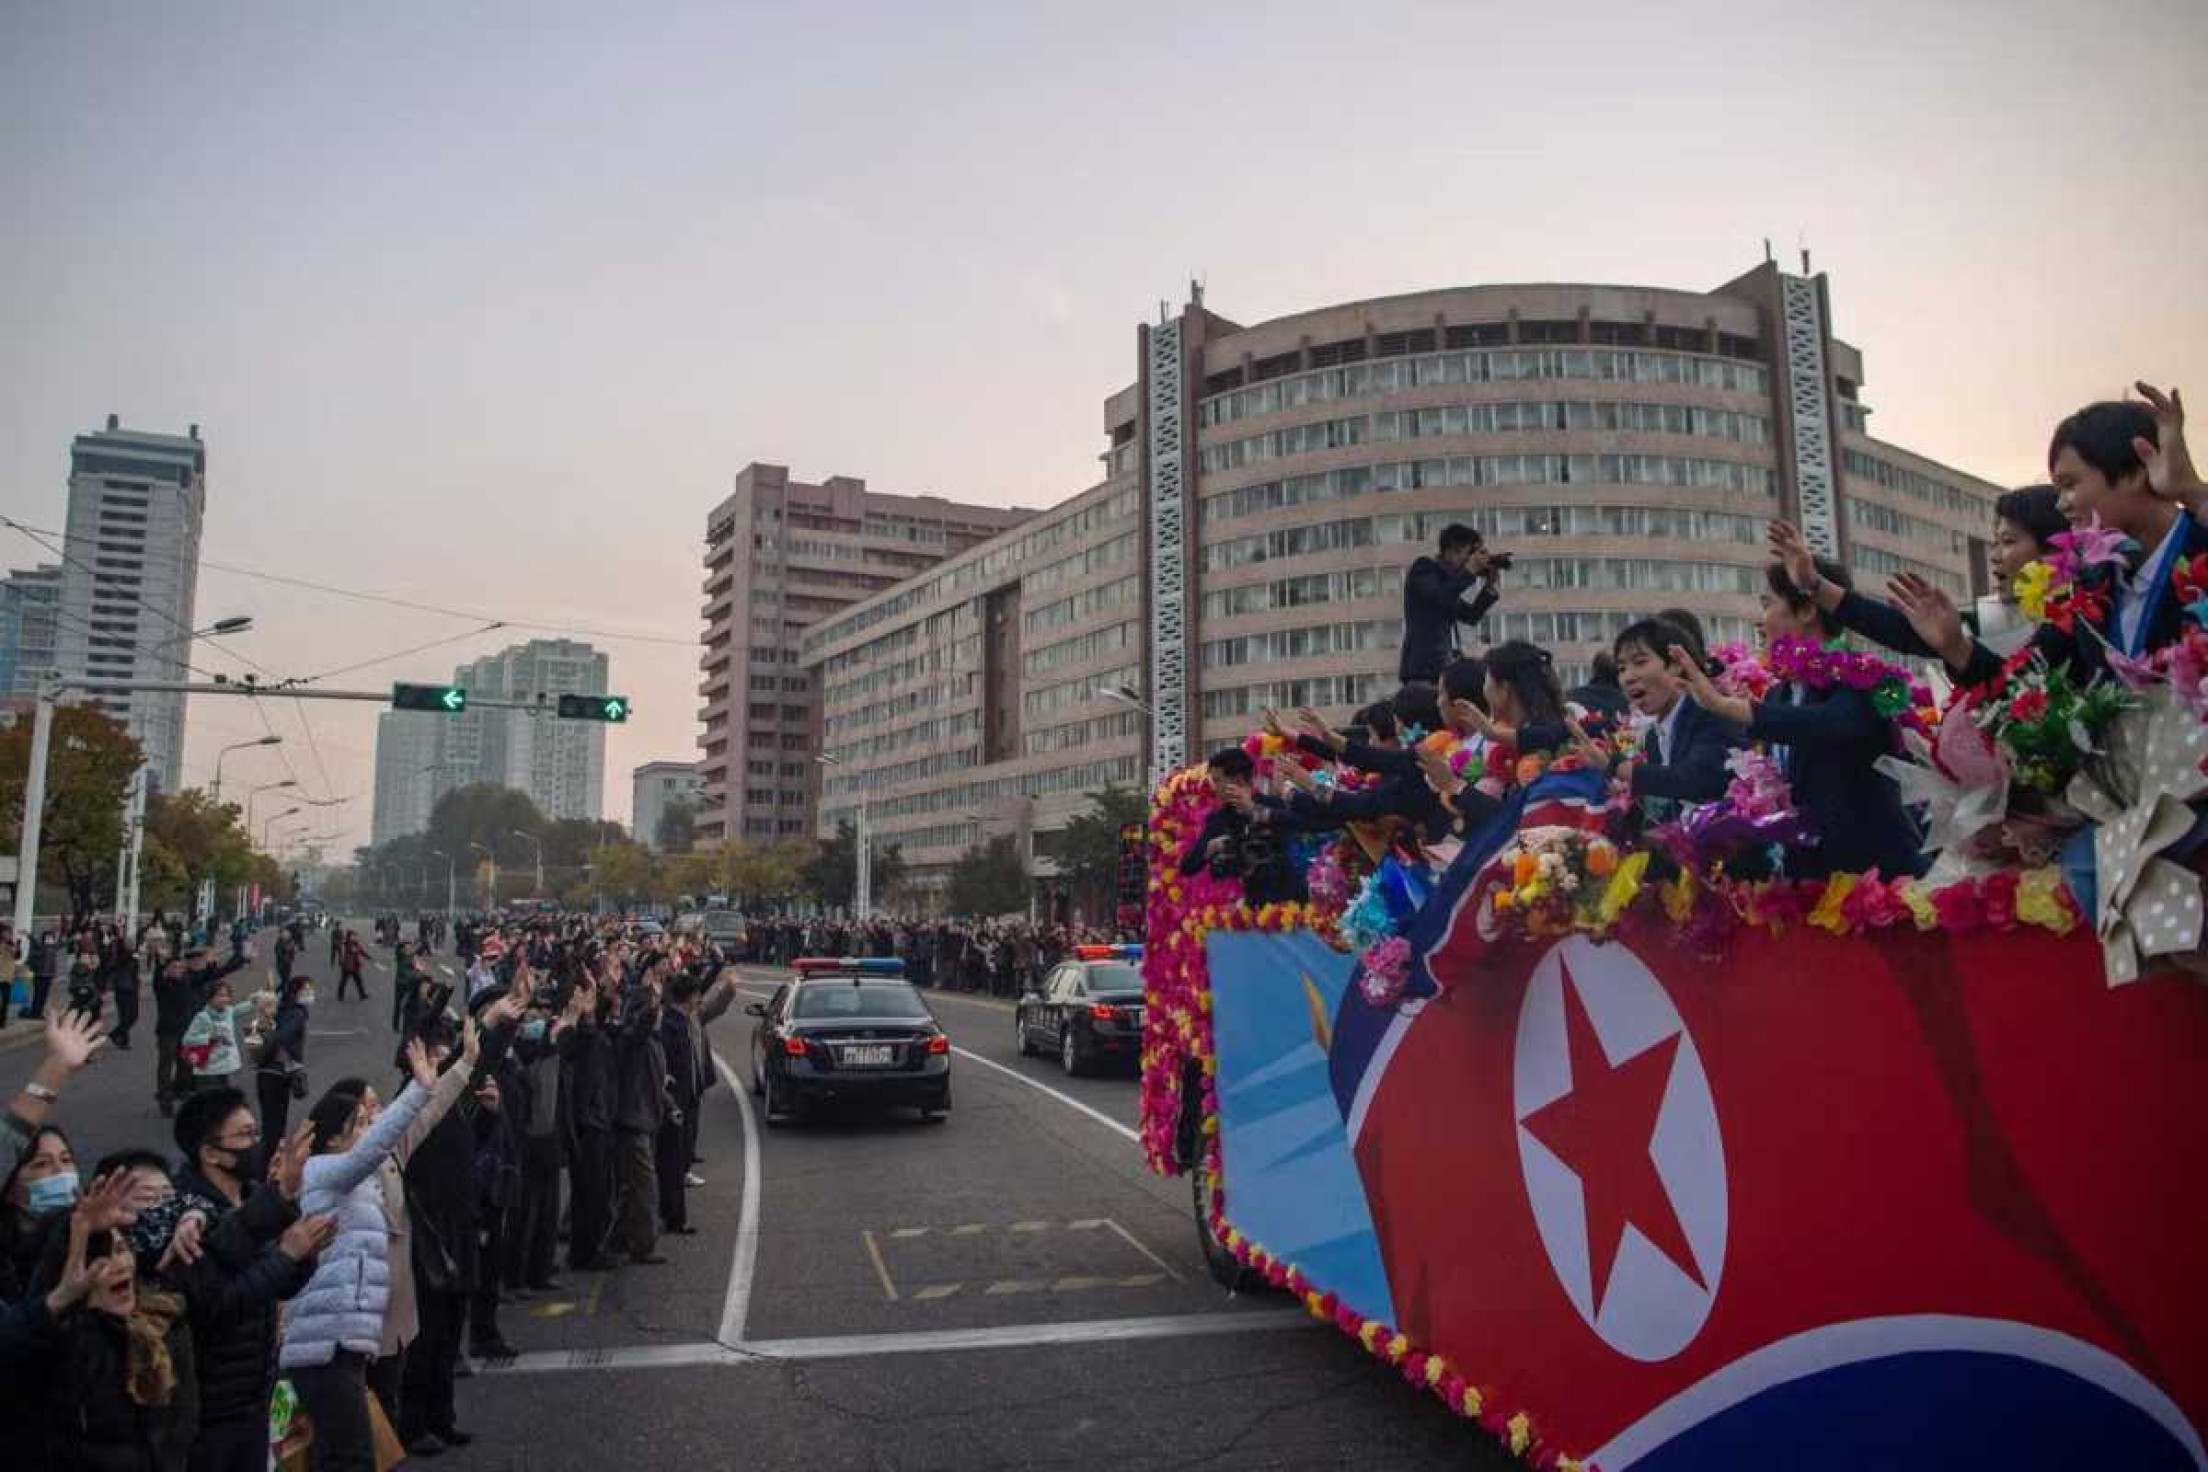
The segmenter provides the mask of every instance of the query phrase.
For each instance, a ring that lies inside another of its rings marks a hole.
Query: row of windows
[[[1139,757],[1126,754],[1036,773],[982,779],[869,803],[870,818],[879,821],[944,812],[972,812],[988,804],[1019,797],[1096,791],[1108,785],[1129,785],[1138,780]],[[873,791],[897,782],[872,780],[880,776],[879,771],[831,776],[821,813],[822,826],[831,832],[838,821],[854,819],[856,809],[849,805],[830,806],[827,796],[847,796],[862,789]]]
[[[1096,691],[1101,687],[1135,684],[1141,677],[1140,665],[1129,665],[1117,670],[1101,672],[1063,683],[1022,693],[1022,713],[1029,722],[1071,706],[1089,703],[1097,699]]]
[[[748,677],[748,688],[753,693],[773,693],[780,692],[802,694],[808,690],[808,682],[803,676],[789,676],[759,675],[755,674]]]
[[[1136,555],[1136,535],[1131,531],[1090,548],[1045,565],[1024,576],[1022,591],[1032,593],[1044,592],[1063,583],[1132,562]]]
[[[1956,485],[1891,463],[1853,449],[1843,450],[1843,464],[1845,472],[1899,491],[1936,508],[1972,516],[1987,516],[1991,509],[1981,497]]]
[[[1023,616],[1023,632],[1033,634],[1073,623],[1081,622],[1137,604],[1140,598],[1140,583],[1129,577],[1030,609]]]
[[[823,727],[824,737],[833,741],[869,727],[965,698],[970,689],[970,679],[965,675],[954,675],[949,681],[939,680],[873,699],[853,699],[848,710],[840,697],[827,703],[833,713],[826,716]]]
[[[1299,505],[1354,498],[1369,494],[1437,487],[1561,484],[1651,484],[1725,490],[1768,497],[1775,494],[1773,472],[1765,467],[1724,460],[1644,455],[1526,455],[1460,456],[1347,467],[1269,481],[1203,497],[1199,507],[1200,523],[1209,524]]]
[[[836,742],[835,753],[844,760],[865,760],[894,754],[913,747],[957,746],[962,751],[970,749],[980,730],[980,713],[968,711],[928,719],[900,729],[862,738],[846,738]]]
[[[1450,352],[1308,372],[1215,396],[1198,405],[1198,426],[1209,427],[1302,406],[1432,385],[1565,379],[1643,383],[1673,383],[1744,394],[1769,395],[1768,371],[1757,365],[1689,354],[1578,347]]]
[[[1510,610],[1506,607],[1490,614],[1482,627],[1492,640],[1525,639],[1543,647],[1573,644],[1610,645],[1627,626],[1647,616],[1653,610],[1564,610],[1560,611]],[[1706,637],[1712,645],[1730,642],[1754,643],[1759,634],[1753,622],[1740,616],[1699,613]]]
[[[1956,598],[1968,598],[1969,590],[1964,579],[1949,571],[1877,548],[1857,545],[1849,549],[1854,572],[1859,584],[1870,585],[1900,573],[1914,573],[1941,587]]]
[[[1264,709],[1291,710],[1306,706],[1314,708],[1349,707],[1363,705],[1392,692],[1396,682],[1377,674],[1362,673],[1271,682],[1203,692],[1202,713],[1205,718],[1252,715]]]
[[[1717,593],[1753,596],[1765,587],[1762,565],[1752,566],[1659,559],[1594,557],[1566,558],[1519,557],[1504,583],[1508,589],[1563,589]]]
[[[1077,749],[1095,743],[1138,735],[1141,729],[1139,717],[1131,710],[1040,730],[1030,730],[1023,733],[1023,750],[1027,755]]]
[[[1769,421],[1757,414],[1683,405],[1597,401],[1515,401],[1446,405],[1341,418],[1277,430],[1205,447],[1199,458],[1203,472],[1216,473],[1273,460],[1376,441],[1525,432],[1628,432],[1703,437],[1759,445],[1769,442]]]
[[[746,769],[749,776],[772,777],[777,774],[777,764],[772,760],[754,760],[747,760]],[[785,762],[780,764],[779,773],[784,778],[802,778],[807,776],[807,769],[804,763]],[[662,784],[678,801],[683,798],[679,781],[670,780]]]
[[[1132,622],[1122,622],[1028,652],[1023,659],[1023,672],[1031,676],[1138,646],[1137,626]]]
[[[901,830],[883,836],[882,842],[913,850],[939,848],[964,850],[974,847],[980,841],[980,824],[969,821],[960,823],[939,824]]]
[[[1201,614],[1208,619],[1334,602],[1393,596],[1400,592],[1402,572],[1399,567],[1353,569],[1334,573],[1314,574],[1204,593]]]
[[[1140,500],[1137,490],[1126,488],[1101,498],[1074,513],[1008,538],[978,558],[915,582],[894,596],[809,631],[805,645],[809,649],[850,636],[966,590],[996,585],[1007,573],[1065,541],[1082,539],[1109,523],[1135,519]]]
[[[73,454],[72,475],[114,475],[156,480],[179,486],[189,485],[192,468],[188,465],[80,451]]]
[[[1699,541],[1728,541],[1746,545],[1761,543],[1767,523],[1764,519],[1731,513],[1680,508],[1603,505],[1554,505],[1521,507],[1481,507],[1458,518],[1492,540],[1536,536],[1562,536],[1652,538]]]
[[[1362,621],[1271,630],[1263,633],[1205,641],[1200,650],[1200,665],[1205,668],[1233,667],[1247,663],[1399,648],[1402,637],[1401,619]]]
[[[1907,538],[1914,542],[1929,546],[1946,546],[1951,553],[1959,556],[1965,554],[1967,539],[1963,533],[1944,525],[1913,516],[1884,505],[1851,496],[1847,502],[1851,525]]]

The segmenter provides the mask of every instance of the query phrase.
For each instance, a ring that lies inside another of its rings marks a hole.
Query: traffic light
[[[627,696],[618,695],[563,694],[558,697],[557,714],[562,719],[588,720],[610,723],[625,723],[630,713],[631,704]]]
[[[467,703],[467,691],[455,686],[394,683],[391,703],[394,709],[403,710],[431,711],[456,714],[464,711]]]

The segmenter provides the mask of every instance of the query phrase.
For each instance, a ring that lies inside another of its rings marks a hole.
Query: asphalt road
[[[763,1128],[744,1080],[753,1020],[736,1008],[712,1029],[716,1053],[739,1084],[707,1095],[701,1135],[705,1184],[689,1196],[696,1236],[663,1239],[670,1264],[568,1276],[560,1292],[505,1307],[501,1327],[522,1355],[459,1385],[460,1422],[478,1441],[438,1459],[440,1469],[594,1469],[624,1465],[843,1468],[1503,1468],[1520,1464],[1330,1329],[1319,1328],[1274,1295],[1230,1296],[1204,1271],[1184,1183],[1150,1176],[1133,1141],[1138,1089],[1132,1076],[1067,1079],[1054,1061],[1017,1056],[1008,1003],[935,992],[928,999],[954,1042],[954,1110],[938,1125],[908,1115]],[[84,1159],[127,1143],[172,1144],[152,1100],[152,1033],[144,1030],[133,1052],[106,1055],[73,1083],[58,1112]],[[390,1076],[388,953],[377,951],[368,1002],[336,1002],[334,980],[321,985],[307,1056],[314,1090],[343,1075]],[[38,1049],[12,1045],[0,1031],[0,1083],[11,1091],[31,1071]],[[768,996],[776,976],[747,970],[747,995]],[[327,976],[326,950],[309,943],[309,974]]]

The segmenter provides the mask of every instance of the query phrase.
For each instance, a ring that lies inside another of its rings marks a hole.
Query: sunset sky
[[[639,715],[608,742],[606,815],[626,819],[634,764],[694,756],[703,519],[749,460],[997,504],[1049,505],[1095,479],[1102,398],[1134,378],[1134,326],[1202,277],[1213,309],[1244,323],[1341,300],[1486,281],[1579,280],[1707,289],[1756,263],[1767,237],[1791,269],[1803,244],[1831,277],[1836,333],[1864,349],[1875,433],[1993,481],[2034,480],[2053,420],[2140,377],[2185,386],[2208,416],[2208,11],[2198,0],[1904,4],[1016,4],[180,6],[16,3],[0,9],[0,510],[40,528],[61,526],[70,437],[105,421],[174,433],[197,421],[210,451],[200,618],[256,617],[232,648],[277,675],[310,674],[467,634],[332,683],[424,678],[534,632],[323,595],[226,570],[243,568],[596,636]],[[375,708],[311,706],[318,761],[288,702],[269,707],[292,769],[313,796],[353,794],[330,849],[367,839]],[[186,780],[204,782],[218,746],[262,731],[243,701],[192,703]],[[287,775],[273,752],[231,760],[229,782]],[[46,555],[4,530],[7,566]]]

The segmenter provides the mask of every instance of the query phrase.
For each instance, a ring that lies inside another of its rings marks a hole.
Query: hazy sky
[[[1805,241],[1831,278],[1837,333],[1863,348],[1879,434],[1996,481],[2032,479],[2054,418],[2139,376],[2188,386],[2208,416],[2208,16],[2199,0],[1902,4],[1015,4],[179,6],[0,1],[0,509],[40,527],[61,524],[69,437],[105,420],[173,432],[198,421],[210,447],[206,559],[526,622],[655,635],[665,643],[599,639],[639,717],[608,740],[606,814],[626,818],[633,764],[694,755],[703,518],[747,460],[996,503],[1049,504],[1093,480],[1102,397],[1134,378],[1134,326],[1200,274],[1213,308],[1244,323],[1341,300],[1464,283],[1563,279],[1706,288]],[[316,595],[206,567],[200,616],[253,613],[260,628],[233,646],[279,675],[314,673],[465,632],[469,621]],[[319,767],[289,703],[268,711],[311,794],[358,795],[324,830],[364,842],[371,810],[373,707],[312,705]],[[262,730],[242,701],[192,703],[186,780],[203,781],[218,746]],[[334,684],[433,677],[520,634],[500,631],[359,672]],[[229,784],[286,775],[263,751],[231,759]],[[43,555],[4,531],[11,566]]]

